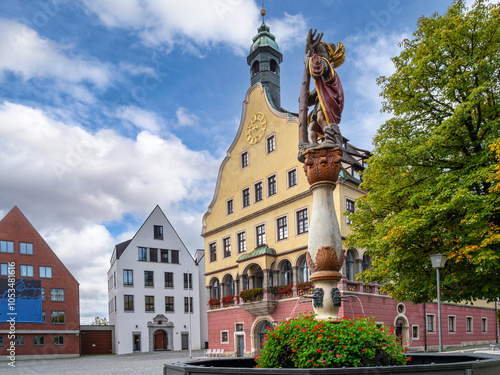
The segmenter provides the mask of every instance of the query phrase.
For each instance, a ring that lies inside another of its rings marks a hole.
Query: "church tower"
[[[280,67],[283,57],[275,40],[275,36],[271,34],[269,26],[263,21],[261,25],[258,29],[258,33],[253,39],[253,43],[250,49],[250,53],[247,58],[247,62],[250,67],[251,77],[251,85],[260,82],[266,89],[268,98],[275,109],[281,110],[280,91]],[[265,15],[265,10],[260,14]]]

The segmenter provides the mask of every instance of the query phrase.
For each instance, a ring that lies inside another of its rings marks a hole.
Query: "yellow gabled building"
[[[282,57],[277,44],[267,25],[263,22],[251,48],[247,61],[251,68],[251,86],[246,95],[239,129],[220,168],[213,198],[203,219],[202,235],[205,241],[206,281],[209,297],[208,324],[210,349],[220,349],[238,356],[251,355],[258,350],[267,326],[303,311],[312,310],[311,303],[299,304],[299,295],[309,292],[309,272],[305,259],[307,249],[309,216],[311,212],[312,195],[303,170],[303,165],[298,160],[298,120],[295,114],[283,110],[280,105],[279,84],[280,65]],[[344,139],[343,169],[334,196],[342,236],[348,235],[348,219],[341,212],[354,209],[354,200],[365,192],[358,189],[360,172],[369,153],[353,147]],[[347,273],[354,281],[354,274],[360,271],[363,255],[354,251],[348,251]],[[366,267],[370,258],[365,257]]]

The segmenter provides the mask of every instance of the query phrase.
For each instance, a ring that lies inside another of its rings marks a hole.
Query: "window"
[[[210,292],[210,298],[220,298],[221,295],[220,290],[220,286],[219,281],[217,278],[213,278],[210,284],[211,287]]]
[[[113,275],[113,285],[115,289],[116,287],[116,270]]]
[[[244,330],[244,324],[242,323],[236,323],[235,326],[235,331],[238,332],[243,332]]]
[[[150,262],[157,262],[158,260],[158,250],[155,248],[150,248]]]
[[[20,242],[20,254],[33,255],[33,245],[32,243],[28,243]]]
[[[299,235],[308,232],[308,212],[307,208],[306,208],[296,212],[297,231],[297,235]]]
[[[154,312],[154,296],[145,296],[145,311],[148,312]]]
[[[254,199],[256,203],[263,200],[263,187],[262,182],[259,182],[254,185]]]
[[[4,336],[2,335],[0,335],[0,346],[4,346]]]
[[[241,232],[237,234],[238,248],[238,253],[246,252],[246,232]]]
[[[223,252],[224,258],[232,256],[231,255],[231,241],[230,237],[229,237],[222,239],[223,243]]]
[[[434,315],[427,315],[427,332],[433,333],[434,331],[435,333],[435,325],[434,321],[435,317]]]
[[[174,287],[173,276],[173,272],[165,272],[164,274],[165,284],[165,288],[172,288]]]
[[[287,261],[284,261],[281,267],[281,285],[287,285],[292,283],[292,269],[290,261],[286,260]]]
[[[452,333],[456,332],[456,320],[455,316],[448,316],[448,329],[450,333]]]
[[[273,175],[267,178],[268,190],[268,196],[271,196],[276,194],[277,192],[276,179],[276,175]]]
[[[42,311],[42,323],[46,323],[46,311]]]
[[[193,290],[192,283],[192,274],[190,273],[184,273],[183,277],[184,279],[184,289],[188,289],[188,285],[189,285],[189,289]],[[189,281],[188,279],[189,277]]]
[[[123,285],[129,286],[133,286],[133,270],[129,270],[125,269],[123,271]]]
[[[55,336],[54,337],[54,345],[64,345],[64,337],[59,335]]]
[[[170,296],[166,296],[165,299],[165,312],[174,312],[174,297]]]
[[[227,213],[228,215],[233,213],[234,211],[234,203],[233,199],[229,199],[226,203],[227,209]]]
[[[132,295],[124,295],[124,311],[134,311],[134,296]]]
[[[42,301],[45,301],[46,300],[45,293],[45,288],[41,288],[41,293]]]
[[[171,250],[171,263],[174,264],[179,264],[179,251],[177,250]]]
[[[43,266],[39,266],[39,277],[42,278],[52,278],[52,267]]]
[[[349,215],[355,212],[355,210],[354,201],[350,199],[346,199],[346,211],[350,212],[349,213],[346,217],[346,224],[350,225],[352,222]]]
[[[12,241],[0,241],[0,252],[5,253],[14,253],[14,242]]]
[[[221,331],[221,343],[228,343],[229,341],[228,336],[228,332],[227,330],[225,331]]]
[[[248,166],[248,151],[244,151],[246,152],[241,153],[241,168],[244,168]]]
[[[45,336],[34,336],[34,345],[37,346],[41,346],[45,345]]]
[[[482,333],[486,333],[487,331],[487,318],[481,318],[481,329]]]
[[[466,332],[471,332],[473,331],[473,327],[472,322],[473,324],[472,317],[466,317]]]
[[[248,188],[246,188],[242,190],[242,203],[243,207],[248,207],[250,204],[250,189]]]
[[[277,239],[278,241],[283,240],[288,238],[288,234],[287,217],[285,216],[280,218],[279,217],[276,221],[277,231]]]
[[[362,270],[365,271],[369,269],[371,269],[371,262],[372,264],[371,256],[367,253],[369,252],[365,252],[363,256],[362,263]]]
[[[266,237],[265,228],[265,224],[261,224],[256,227],[256,247],[258,247],[262,246],[266,244]]]
[[[351,281],[355,281],[355,276],[356,272],[355,265],[355,257],[354,252],[353,250],[349,250],[347,251],[346,262],[346,275],[348,280]]]
[[[307,264],[306,257],[304,255],[299,263],[299,276],[300,282],[305,282],[309,281],[310,275],[311,277],[311,272]]]
[[[7,263],[4,263],[0,264],[0,276],[8,276],[8,265]]]
[[[288,188],[290,188],[297,185],[297,170],[296,168],[287,172],[287,176]]]
[[[227,275],[225,278],[224,283],[225,291],[224,296],[227,296],[234,295],[234,281],[232,275]]]
[[[141,261],[147,261],[147,249],[144,247],[139,247],[138,250],[138,260]]]
[[[51,323],[54,324],[64,324],[65,322],[65,312],[63,311],[51,311]]]
[[[271,153],[271,152],[275,151],[275,136],[274,134],[270,136],[266,139],[266,151],[267,153]]]
[[[185,313],[193,313],[193,297],[184,297],[184,307]],[[189,306],[188,304],[189,301]]]
[[[412,339],[417,340],[419,340],[419,326],[417,325],[413,325],[412,328]]]
[[[23,277],[32,277],[34,276],[33,271],[34,273],[33,266],[29,265],[20,265],[20,275]]]
[[[163,226],[154,225],[154,239],[158,239],[163,240]]]
[[[51,288],[51,301],[64,302],[65,300],[65,293],[64,289],[61,289]]]
[[[153,287],[154,285],[154,272],[152,271],[144,271],[144,274],[145,286],[149,286]]]
[[[216,247],[216,242],[209,244],[209,250],[210,258],[210,262],[213,262],[217,260]]]
[[[162,263],[168,263],[168,250],[164,249],[161,249],[160,251],[161,255],[161,259],[160,259]]]
[[[14,341],[15,346],[24,346],[25,344],[25,336],[20,336],[16,335]]]

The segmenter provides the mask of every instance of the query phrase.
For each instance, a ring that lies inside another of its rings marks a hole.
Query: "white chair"
[[[224,349],[221,349],[219,356],[222,357],[224,356]]]
[[[212,355],[212,351],[211,349],[207,349],[205,352],[204,356],[207,357],[211,357]]]
[[[214,358],[215,357],[219,357],[221,352],[221,351],[220,349],[216,349],[213,353]]]

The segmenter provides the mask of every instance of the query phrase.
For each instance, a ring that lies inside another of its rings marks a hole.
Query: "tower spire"
[[[281,106],[280,95],[280,67],[283,57],[276,42],[275,37],[270,31],[269,27],[264,20],[266,13],[263,0],[262,1],[262,8],[260,12],[262,19],[262,23],[258,29],[258,33],[253,39],[253,43],[250,49],[250,53],[247,57],[247,62],[250,67],[251,77],[251,85],[260,82],[266,90],[267,97],[274,108],[280,110]]]

